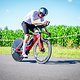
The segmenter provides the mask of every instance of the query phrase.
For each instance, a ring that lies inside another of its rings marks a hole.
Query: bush
[[[73,47],[77,47],[75,48],[80,47],[80,26],[69,26],[59,25],[57,26],[51,26],[47,27],[48,31],[51,32],[51,36],[47,36],[46,34],[42,34],[43,37],[48,38],[52,38],[50,40],[53,45],[56,44],[63,46]],[[16,38],[20,38],[18,37],[23,38],[24,37],[23,32],[23,31],[19,29],[20,30],[14,30],[16,31],[12,30],[9,30],[8,27],[6,27],[2,30],[1,28],[0,31],[0,40],[6,40],[4,41],[0,41],[0,46],[11,46],[11,45],[14,39],[15,40]],[[71,35],[76,35],[74,36],[69,36]],[[7,40],[12,40],[10,41],[5,41]],[[76,36],[77,35],[79,36]]]

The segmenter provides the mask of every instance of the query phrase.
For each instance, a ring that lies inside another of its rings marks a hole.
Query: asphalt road
[[[4,56],[6,55],[0,55],[0,80],[80,80],[80,59],[76,60],[77,59],[63,59],[55,58],[57,59],[51,58],[49,62],[45,64],[40,64],[36,63],[35,59],[33,57],[29,57],[29,59],[25,60],[22,62],[18,62],[14,61],[12,57],[10,55]]]

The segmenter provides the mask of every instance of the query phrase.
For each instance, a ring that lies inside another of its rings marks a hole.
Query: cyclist
[[[41,25],[44,26],[50,21],[44,20],[44,15],[45,17],[48,13],[48,10],[44,7],[42,7],[38,10],[33,10],[27,14],[22,23],[23,30],[25,35],[24,34],[23,48],[22,56],[24,57],[28,57],[28,53],[27,55],[25,51],[26,49],[26,43],[29,39],[30,33],[29,35],[29,30],[33,32],[35,31],[33,30],[37,30],[37,26]],[[45,30],[47,34],[49,34],[51,33],[47,32],[46,28],[43,29]]]

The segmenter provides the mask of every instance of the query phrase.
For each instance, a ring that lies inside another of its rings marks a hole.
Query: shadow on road
[[[61,64],[73,64],[80,63],[80,60],[59,60],[57,61],[51,60],[46,63],[48,65]],[[26,62],[33,63],[37,63],[36,60],[24,60],[20,62]]]
[[[36,60],[23,60],[20,62],[26,62],[33,63],[37,63]]]
[[[80,60],[61,60],[57,61],[48,61],[46,64],[52,65],[57,64],[73,64],[80,63]]]

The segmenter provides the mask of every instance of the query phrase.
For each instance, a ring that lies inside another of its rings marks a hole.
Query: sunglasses
[[[40,15],[44,17],[45,15],[43,13],[39,13],[42,14]]]

